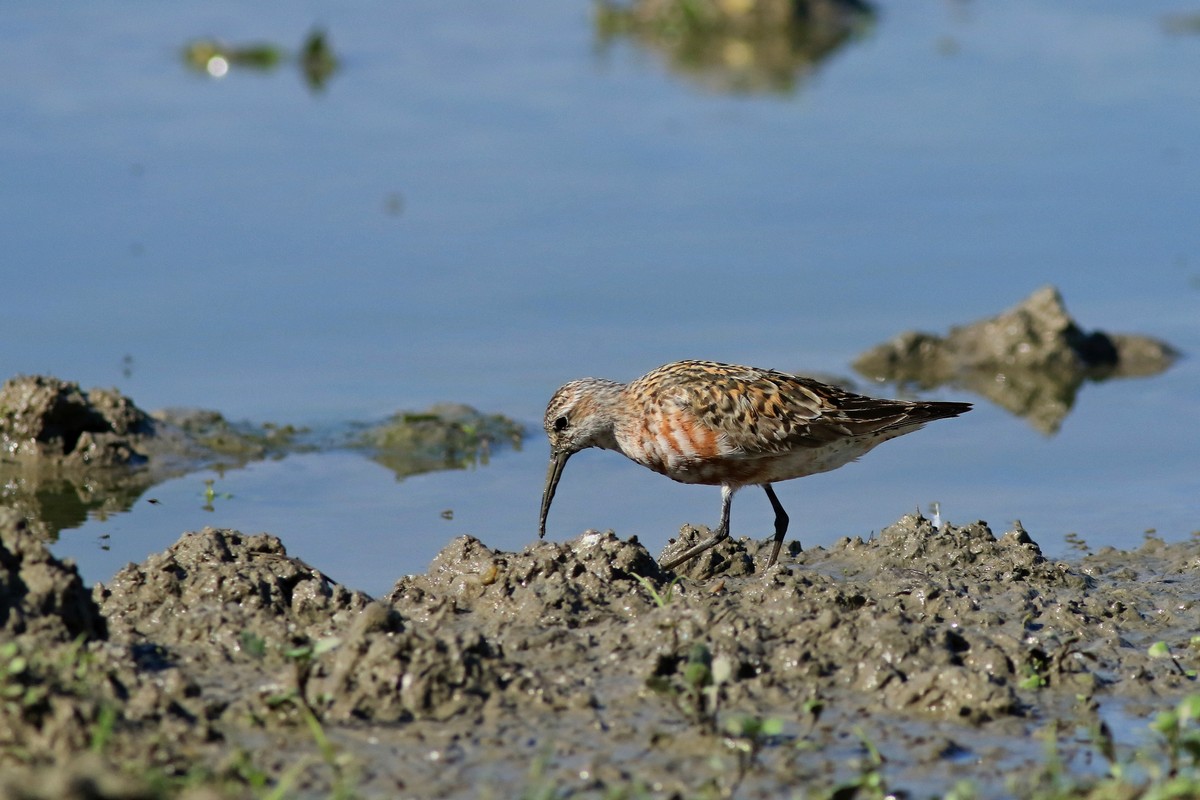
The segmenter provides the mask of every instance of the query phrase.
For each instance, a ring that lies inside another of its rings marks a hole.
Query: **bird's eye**
[[[568,426],[568,421],[565,415],[556,418],[553,424],[553,427],[556,432],[563,432]]]

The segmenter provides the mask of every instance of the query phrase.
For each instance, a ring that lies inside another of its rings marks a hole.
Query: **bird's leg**
[[[768,569],[776,563],[789,523],[789,518],[778,499],[770,483],[761,484],[775,512],[775,536],[773,548],[766,568]]]
[[[729,537],[730,513],[731,503],[735,488],[725,483],[722,487],[722,503],[720,520],[716,531],[712,536],[678,556],[660,564],[662,569],[672,569],[695,558],[722,541]]]

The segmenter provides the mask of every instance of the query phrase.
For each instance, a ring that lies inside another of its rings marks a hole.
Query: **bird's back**
[[[630,383],[624,390],[626,413],[615,428],[623,451],[636,461],[682,482],[751,484],[790,479],[835,468],[862,455],[877,444],[916,429],[935,419],[956,416],[970,409],[970,404],[887,400],[866,397],[807,378],[773,371],[704,361],[685,361],[667,364]]]

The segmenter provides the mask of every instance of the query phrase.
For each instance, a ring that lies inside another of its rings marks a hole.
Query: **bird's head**
[[[544,427],[550,444],[551,458],[544,488],[539,524],[539,537],[544,537],[547,515],[566,461],[575,453],[591,447],[619,450],[614,433],[616,408],[623,385],[604,379],[586,378],[568,383],[558,389],[549,402],[544,419]]]

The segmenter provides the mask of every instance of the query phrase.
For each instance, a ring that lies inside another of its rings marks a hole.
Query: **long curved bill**
[[[571,454],[565,451],[552,454],[546,478],[541,506],[539,526],[539,538],[544,538],[548,512],[564,467]]]

